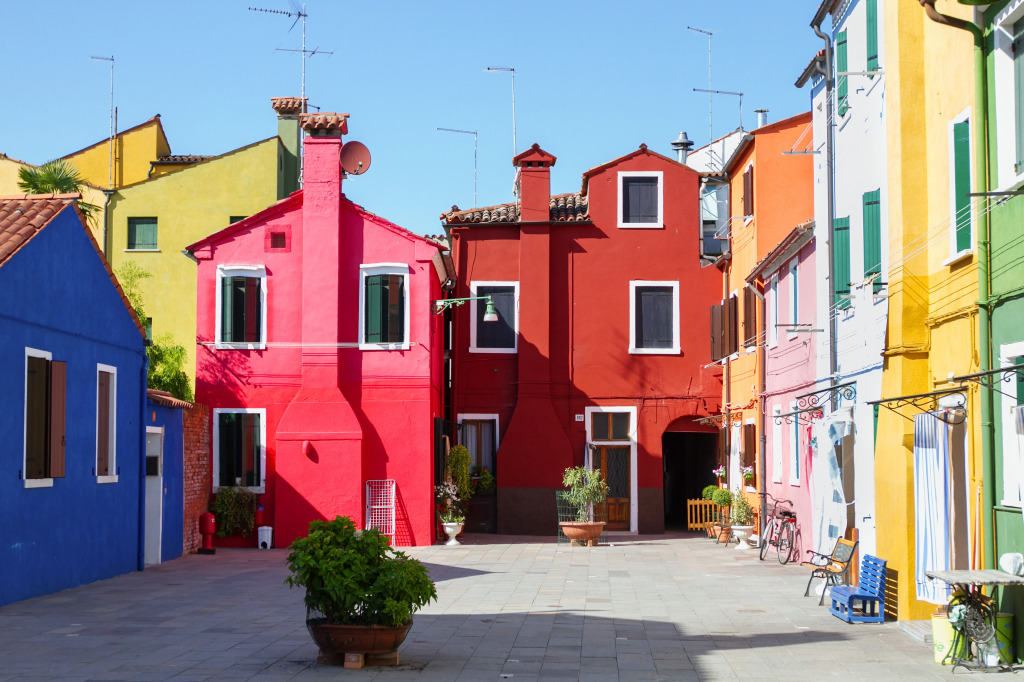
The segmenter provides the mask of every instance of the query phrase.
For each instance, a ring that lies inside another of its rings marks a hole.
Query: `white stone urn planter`
[[[445,544],[447,546],[457,546],[461,544],[456,538],[457,535],[462,532],[464,523],[460,522],[442,523],[442,527],[449,539]]]
[[[754,525],[733,525],[732,530],[738,540],[737,550],[745,550],[750,549],[751,545],[746,541],[752,534],[754,529]]]

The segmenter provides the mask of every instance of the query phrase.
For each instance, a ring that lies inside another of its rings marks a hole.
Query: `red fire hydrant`
[[[212,538],[215,532],[215,517],[211,512],[207,512],[200,516],[199,523],[199,530],[203,538],[201,547],[198,551],[199,554],[209,555],[216,554],[212,544]]]

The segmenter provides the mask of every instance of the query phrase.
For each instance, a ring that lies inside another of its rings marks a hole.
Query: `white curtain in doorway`
[[[1024,404],[1014,407],[1011,411],[1015,430],[1017,445],[1017,472],[1018,484],[1020,492],[1020,499],[1024,501]],[[1024,503],[1022,501],[1022,519],[1024,519]],[[1008,456],[1004,452],[1004,459]]]
[[[952,548],[950,534],[951,525],[950,508],[952,501],[950,497],[951,474],[950,469],[950,449],[947,424],[939,418],[940,412],[917,414],[914,420],[914,490],[916,567],[915,571],[917,599],[936,604],[944,604],[948,601],[949,587],[945,582],[925,577],[925,570],[950,570]]]
[[[812,527],[814,551],[828,555],[832,553],[838,539],[845,536],[847,524],[846,503],[835,444],[831,436],[836,433],[831,424],[816,419],[812,428],[816,447],[812,450],[813,456],[810,474],[810,491],[812,507]]]

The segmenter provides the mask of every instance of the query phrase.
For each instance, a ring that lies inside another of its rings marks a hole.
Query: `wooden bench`
[[[884,623],[884,613],[883,604],[886,580],[886,562],[871,555],[865,555],[861,563],[859,584],[855,586],[837,586],[832,589],[830,613],[847,622],[871,622]]]
[[[825,581],[823,587],[819,605],[823,604],[825,592],[827,588],[843,584],[846,582],[855,552],[859,542],[839,538],[830,556],[810,550],[806,551],[814,556],[811,561],[802,562],[801,566],[810,569],[811,573],[804,596],[808,596],[811,584],[815,578],[821,578]]]

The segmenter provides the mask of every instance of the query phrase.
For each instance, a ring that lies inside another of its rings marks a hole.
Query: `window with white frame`
[[[800,460],[800,422],[797,415],[793,414],[793,418],[790,448],[789,477],[789,483],[794,486],[799,486],[801,481]],[[794,412],[798,409],[796,401],[790,404],[790,411]]]
[[[782,483],[783,459],[782,444],[783,424],[780,418],[782,411],[781,405],[776,405],[773,407],[772,432],[772,481],[775,483]]]
[[[995,138],[1000,142],[992,148],[996,156],[996,173],[995,182],[998,190],[1009,191],[1024,185],[1024,0],[1011,0],[993,17],[993,51],[992,55],[995,108]]]
[[[767,298],[768,318],[767,330],[769,347],[776,347],[778,340],[778,325],[779,321],[778,312],[778,274],[773,274],[770,279],[769,290]]]
[[[24,408],[23,477],[25,488],[52,487],[54,478],[64,478],[65,472],[66,362],[53,360],[50,352],[26,347]]]
[[[266,347],[266,318],[267,292],[266,271],[263,266],[233,265],[222,265],[217,268],[216,317],[216,348],[243,348],[258,349]]]
[[[262,492],[265,484],[266,449],[266,409],[228,408],[214,408],[213,413],[213,482],[215,491],[221,487],[242,487]]]
[[[618,228],[663,228],[663,173],[659,171],[620,171],[618,175]]]
[[[498,414],[460,414],[459,419],[460,426],[459,435],[460,443],[470,451],[471,464],[476,471],[484,470],[495,476],[496,452],[498,445]]]
[[[1000,388],[1001,408],[999,412],[1001,421],[1002,443],[1002,504],[1017,507],[1021,506],[1021,477],[1024,473],[1024,438],[1016,432],[1015,416],[1015,408],[1020,405],[1024,405],[1024,377],[1015,373],[1008,388]],[[1010,367],[1024,363],[1024,341],[1000,345],[1000,367]]]
[[[949,231],[949,252],[951,260],[971,253],[973,241],[973,222],[971,196],[971,153],[970,108],[968,107],[948,124],[949,176],[949,204],[950,208]]]
[[[117,483],[116,450],[116,418],[117,370],[113,366],[97,364],[96,440],[95,475],[98,483]]]
[[[799,292],[798,269],[798,258],[790,262],[788,267],[789,281],[789,305],[790,311],[789,330],[787,337],[792,338],[796,336],[798,330],[799,316]]]
[[[470,330],[470,352],[487,353],[516,353],[518,336],[519,282],[505,281],[475,281],[470,283],[470,302],[471,325]],[[477,299],[490,296],[498,317],[498,321],[483,321],[486,310],[486,301]]]
[[[359,336],[360,348],[365,350],[384,349],[407,349],[409,345],[409,312],[407,283],[410,270],[409,265],[396,263],[360,264],[361,274]]]
[[[676,354],[680,351],[679,328],[679,281],[631,281],[630,286],[630,327],[629,352],[636,354]]]

